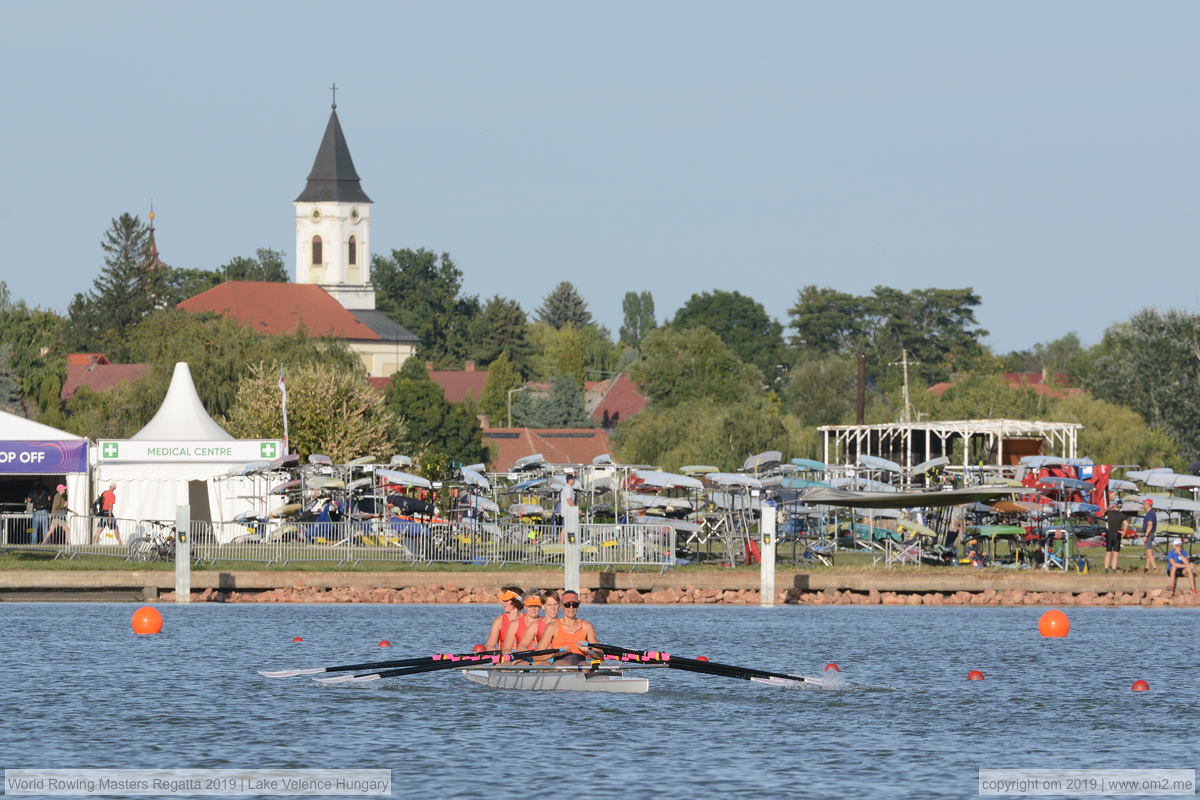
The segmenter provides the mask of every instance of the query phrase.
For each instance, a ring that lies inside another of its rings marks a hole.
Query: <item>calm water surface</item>
[[[131,604],[3,604],[0,608],[4,679],[0,692],[2,766],[34,768],[390,768],[395,797],[698,797],[975,797],[978,768],[1191,768],[1200,762],[1200,613],[1184,609],[1069,609],[1073,629],[1066,640],[1044,640],[1035,631],[1041,608],[740,607],[584,607],[603,642],[816,676],[827,661],[836,661],[855,688],[838,691],[779,688],[672,671],[653,671],[648,695],[509,692],[484,689],[448,673],[404,677],[356,687],[319,686],[306,678],[267,680],[254,671],[464,651],[483,638],[497,608],[473,606],[351,605],[232,605],[160,606],[167,623],[163,635],[138,637],[130,631]],[[1130,693],[1132,681],[1147,679],[1150,693]],[[987,674],[982,684],[963,680],[971,668]]]

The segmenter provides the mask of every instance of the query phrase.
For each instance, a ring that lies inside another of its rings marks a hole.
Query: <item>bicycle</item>
[[[148,521],[144,523],[152,527],[149,533],[144,532],[131,540],[128,546],[129,560],[144,562],[165,561],[174,561],[175,553],[176,528],[173,523],[162,521]]]

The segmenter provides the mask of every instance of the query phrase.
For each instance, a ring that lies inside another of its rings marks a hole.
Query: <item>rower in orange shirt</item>
[[[580,647],[581,643],[596,641],[596,633],[591,623],[578,617],[580,602],[579,594],[571,589],[561,594],[563,617],[548,624],[537,645],[537,649],[555,648],[568,650],[568,654],[561,656],[552,656],[556,663],[573,664],[582,664],[589,655]]]
[[[503,588],[499,599],[502,605],[502,611],[492,623],[485,647],[486,650],[496,650],[504,648],[510,633],[510,628],[514,630],[523,607],[520,599],[521,591],[518,587],[509,586]]]

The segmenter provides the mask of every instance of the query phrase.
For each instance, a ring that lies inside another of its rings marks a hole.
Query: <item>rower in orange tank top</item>
[[[516,650],[525,651],[536,649],[548,625],[557,620],[560,607],[560,599],[558,593],[552,590],[546,590],[540,594],[541,610],[541,615],[537,620],[536,626],[529,625],[517,644]]]
[[[520,598],[520,590],[515,587],[505,587],[500,597],[503,611],[493,622],[490,629],[485,649],[490,650],[496,650],[504,648],[511,627],[515,628],[515,624],[522,609]]]
[[[583,662],[586,655],[580,646],[581,642],[594,642],[597,636],[591,623],[578,617],[580,602],[578,592],[566,591],[562,595],[563,618],[549,624],[539,641],[537,649],[558,648],[568,649],[569,653],[563,656],[551,656],[557,663],[578,664]]]
[[[524,606],[524,612],[519,616],[514,624],[508,627],[508,635],[504,640],[504,648],[507,652],[525,648],[518,647],[527,637],[527,633],[537,628],[539,623],[542,609],[540,596],[531,592],[522,599]]]

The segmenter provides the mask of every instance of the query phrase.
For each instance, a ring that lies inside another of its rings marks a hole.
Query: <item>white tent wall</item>
[[[244,512],[260,513],[253,499],[247,498],[255,491],[254,480],[241,477],[225,477],[231,469],[240,469],[241,464],[135,463],[101,464],[94,467],[94,485],[98,493],[116,483],[116,498],[115,515],[123,519],[154,520],[175,520],[177,505],[189,505],[189,481],[205,481],[207,485],[209,511],[213,522],[230,520]],[[192,516],[199,518],[197,509]]]
[[[67,490],[68,509],[80,515],[86,515],[90,513],[90,506],[92,497],[89,492],[89,477],[87,473],[69,473],[64,476]],[[86,544],[88,532],[81,529],[81,526],[70,524],[69,529],[69,543],[73,545]],[[47,488],[53,492],[55,487],[51,486]]]

